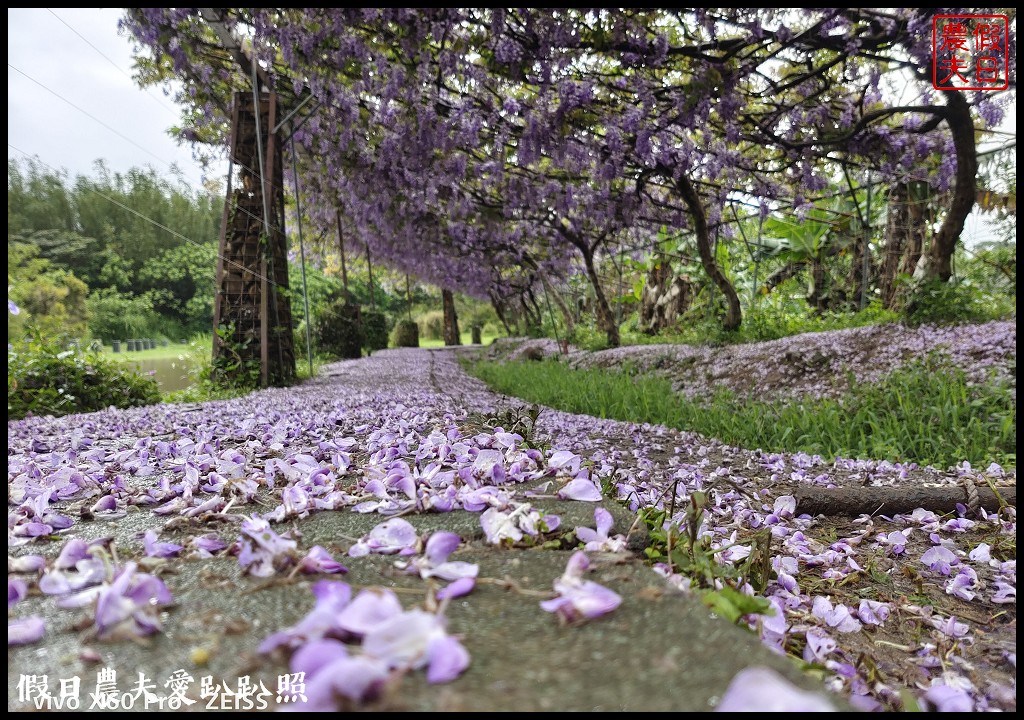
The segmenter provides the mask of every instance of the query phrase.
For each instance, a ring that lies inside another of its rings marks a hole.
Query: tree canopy
[[[233,93],[256,84],[277,92],[291,118],[285,130],[293,139],[304,210],[321,229],[339,224],[384,263],[446,288],[500,300],[579,268],[594,285],[598,321],[614,344],[614,323],[593,261],[611,248],[651,246],[660,228],[692,233],[700,264],[725,300],[724,325],[734,329],[742,321],[738,294],[715,254],[716,241],[737,231],[729,208],[742,207],[763,219],[781,209],[803,218],[815,208],[828,212],[837,186],[855,189],[866,172],[891,184],[919,182],[950,195],[916,269],[922,278],[949,279],[953,251],[976,198],[977,132],[998,124],[1015,89],[1015,70],[1010,64],[1007,91],[969,92],[932,88],[932,24],[935,8],[738,9],[278,8],[126,9],[122,24],[137,42],[141,83],[182,82],[183,140],[224,144]]]

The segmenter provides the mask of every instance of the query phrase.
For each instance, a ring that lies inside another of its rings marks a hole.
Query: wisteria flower
[[[806,643],[803,654],[804,660],[808,662],[813,662],[824,663],[829,655],[836,651],[838,644],[835,639],[823,631],[817,628],[809,628],[805,634]]]
[[[560,499],[590,502],[598,502],[602,500],[601,491],[590,478],[584,476],[575,478],[558,490],[557,495]]]
[[[715,712],[837,712],[837,708],[824,695],[800,689],[775,671],[765,667],[750,667],[741,671],[733,678],[718,704],[715,708]]]
[[[476,582],[475,578],[471,577],[463,577],[453,581],[436,592],[435,596],[437,600],[448,600],[467,595],[475,588]]]
[[[825,621],[828,626],[844,633],[859,631],[862,627],[860,622],[852,615],[849,608],[845,605],[840,603],[833,606],[829,599],[823,596],[816,596],[813,601],[812,608],[813,615]]]
[[[369,533],[354,544],[348,551],[349,557],[362,557],[372,553],[408,555],[415,553],[419,542],[419,537],[414,525],[401,518],[392,518],[375,526]]]
[[[432,683],[444,683],[455,679],[469,666],[470,655],[456,638],[447,634],[443,617],[417,609],[412,609],[379,624],[365,635],[362,645],[365,655],[381,660],[391,668],[403,668],[416,669],[427,666],[427,682]]]
[[[175,543],[158,542],[157,537],[157,533],[151,529],[145,532],[144,537],[144,551],[146,556],[161,558],[178,556],[184,547]]]
[[[17,646],[29,644],[39,641],[45,635],[45,621],[39,616],[33,615],[17,619],[9,620],[8,629],[8,642],[9,646]]]
[[[952,570],[952,566],[959,564],[959,560],[953,552],[944,546],[936,545],[925,552],[920,559],[922,563],[929,566],[930,570],[946,575],[950,574]]]
[[[9,610],[15,604],[23,599],[27,594],[28,591],[26,582],[18,578],[14,578],[8,577],[8,606]]]
[[[1015,603],[1016,597],[1016,590],[1014,585],[1004,580],[996,580],[992,583],[996,590],[991,599],[992,603],[1003,604]]]
[[[905,548],[908,542],[907,535],[911,532],[908,530],[906,531],[894,531],[887,534],[883,534],[879,536],[879,542],[887,547],[887,554],[896,556],[901,555],[905,552]]]
[[[626,539],[621,533],[611,538],[608,534],[613,524],[613,518],[610,512],[602,507],[597,507],[594,514],[596,530],[586,527],[576,527],[575,532],[577,538],[585,543],[584,550],[591,552],[605,552],[616,553],[624,551],[626,547]]]
[[[947,593],[954,596],[967,601],[973,600],[976,594],[974,591],[978,584],[978,577],[976,572],[971,567],[963,566],[946,583],[945,588]]]
[[[311,589],[315,599],[314,608],[293,627],[275,632],[266,638],[258,648],[258,652],[265,654],[270,653],[280,647],[296,647],[311,640],[332,636],[345,638],[349,634],[340,627],[339,620],[341,614],[350,604],[352,597],[352,589],[347,583],[327,580],[321,580],[313,584]]]
[[[329,573],[347,573],[348,569],[343,565],[335,560],[327,550],[321,546],[317,545],[310,549],[306,555],[298,562],[298,571],[306,574]]]
[[[355,702],[367,702],[378,696],[389,674],[386,662],[360,654],[356,655],[350,654],[345,643],[331,639],[319,639],[305,644],[294,653],[290,661],[290,667],[293,673],[305,673],[305,699],[283,707],[284,711],[299,712],[334,712],[340,709],[339,697]]]
[[[969,557],[972,561],[980,563],[989,563],[991,559],[990,546],[988,543],[981,543],[971,551],[970,550]]]
[[[975,708],[969,693],[963,689],[944,684],[938,681],[923,694],[923,699],[931,709],[937,712],[973,712]]]
[[[461,542],[460,536],[455,533],[444,531],[433,532],[426,542],[423,555],[408,562],[397,561],[395,565],[409,573],[419,574],[421,578],[437,577],[443,580],[453,581],[462,578],[475,578],[479,571],[479,565],[461,561],[449,561],[448,557],[456,550]]]
[[[860,621],[868,625],[879,625],[883,624],[890,614],[890,607],[887,603],[866,599],[862,599],[857,610],[857,615]]]
[[[270,528],[269,522],[254,514],[251,518],[242,522],[241,529],[243,535],[239,539],[239,563],[247,574],[259,577],[269,577],[279,569],[286,567],[292,563],[297,545],[296,541],[278,534]]]
[[[33,573],[44,569],[46,562],[44,557],[40,555],[25,555],[15,558],[9,556],[8,567],[9,573]]]
[[[589,568],[589,560],[582,551],[575,551],[569,560],[565,572],[553,584],[557,597],[540,603],[541,607],[546,611],[556,613],[561,621],[569,624],[587,621],[609,613],[616,609],[622,602],[621,597],[613,591],[595,582],[581,579],[583,575]]]
[[[160,631],[161,624],[159,615],[163,607],[173,603],[172,595],[162,581],[153,575],[137,572],[137,564],[129,561],[114,577],[112,581],[65,598],[58,604],[62,607],[80,607],[95,602],[95,623],[97,634],[100,638],[129,636],[138,637],[150,635]]]

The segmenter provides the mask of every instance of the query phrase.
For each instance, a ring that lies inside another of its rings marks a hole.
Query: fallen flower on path
[[[775,671],[766,667],[750,667],[741,671],[735,676],[716,707],[714,712],[837,712],[837,708],[824,695],[800,689]]]
[[[585,543],[584,550],[591,552],[609,552],[613,553],[622,552],[626,547],[626,538],[620,534],[610,538],[608,534],[612,527],[613,521],[611,513],[603,507],[596,507],[594,512],[596,529],[585,527],[576,527],[575,532],[577,538]]]
[[[621,604],[621,597],[613,591],[595,582],[582,579],[582,575],[589,569],[590,563],[584,552],[576,551],[570,558],[564,574],[552,584],[559,597],[539,603],[544,610],[556,613],[560,620],[568,624],[590,620],[612,612]]]
[[[349,549],[348,553],[349,557],[362,557],[372,553],[408,555],[415,553],[418,542],[418,535],[414,526],[403,518],[392,518],[377,525],[365,536]]]
[[[8,642],[9,646],[17,646],[24,645],[36,642],[42,638],[45,633],[45,622],[41,617],[33,615],[23,618],[9,620],[8,631]]]

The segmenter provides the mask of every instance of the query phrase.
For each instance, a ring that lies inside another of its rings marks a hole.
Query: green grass
[[[948,467],[967,459],[976,467],[995,462],[1015,467],[1015,394],[998,385],[968,386],[962,372],[930,358],[897,371],[882,382],[862,385],[841,400],[820,400],[764,402],[740,399],[724,389],[696,403],[675,392],[665,378],[598,369],[574,370],[556,360],[501,363],[465,361],[465,368],[500,393],[567,411],[633,422],[646,422],[696,432],[741,447],[776,452],[805,452],[831,459],[841,457],[908,462]]]
[[[121,352],[117,353],[113,352],[112,346],[104,345],[101,355],[106,359],[123,362],[153,359],[174,359],[180,356],[188,354],[194,350],[189,344],[172,343],[165,347],[158,347],[154,349],[128,352],[122,343]],[[212,353],[212,344],[207,350]]]
[[[428,339],[420,337],[420,348],[440,348],[445,346],[443,340],[439,339]],[[482,345],[489,345],[498,336],[485,333],[481,335]],[[465,332],[461,334],[461,341],[463,345],[471,345],[471,332]]]

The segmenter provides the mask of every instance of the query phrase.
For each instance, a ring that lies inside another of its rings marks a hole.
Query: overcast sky
[[[112,171],[123,172],[136,167],[151,167],[162,176],[171,176],[171,164],[176,164],[190,187],[199,188],[204,174],[187,146],[179,147],[166,131],[181,118],[173,102],[157,88],[140,89],[131,78],[131,42],[117,31],[122,8],[56,8],[52,9],[8,8],[8,157],[21,160],[33,155],[52,170],[66,170],[72,175],[95,176],[95,160],[102,159]]]

